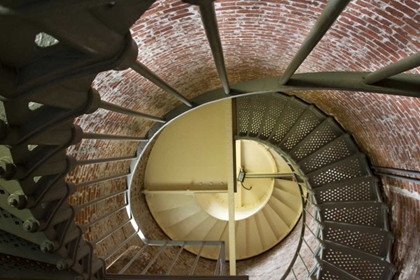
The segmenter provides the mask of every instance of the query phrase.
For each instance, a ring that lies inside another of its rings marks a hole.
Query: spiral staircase
[[[213,219],[208,223],[208,217],[196,207],[199,218],[191,215],[196,227],[213,225],[221,229],[199,240],[150,240],[143,235],[131,210],[131,191],[134,172],[152,142],[166,126],[182,115],[216,101],[226,99],[235,99],[235,139],[254,141],[268,147],[285,161],[293,175],[291,180],[276,179],[273,195],[263,209],[237,226],[246,234],[237,238],[255,247],[253,240],[265,245],[256,251],[264,252],[286,237],[278,227],[292,210],[300,216],[300,237],[291,261],[283,275],[274,276],[280,279],[391,279],[397,269],[389,262],[393,237],[388,228],[388,208],[382,203],[377,179],[371,173],[367,159],[359,150],[353,140],[333,118],[325,115],[315,106],[278,92],[313,90],[342,90],[418,96],[419,75],[400,74],[419,65],[419,53],[373,72],[294,73],[331,26],[350,1],[329,1],[317,22],[282,76],[244,82],[232,85],[228,82],[213,0],[184,1],[199,8],[222,87],[188,99],[137,60],[138,48],[128,29],[155,2],[131,0],[110,2],[102,0],[28,1],[0,1],[0,93],[3,105],[0,133],[1,139],[0,186],[0,278],[48,279],[180,279],[175,276],[145,276],[164,251],[174,247],[175,257],[168,266],[167,275],[176,266],[178,258],[190,246],[198,246],[189,275],[180,278],[201,279],[194,274],[206,246],[219,247],[215,262],[214,278],[231,278],[225,275],[225,223]],[[91,84],[99,71],[120,70],[132,69],[179,100],[164,116],[154,116],[102,100],[100,93]],[[75,123],[75,118],[100,109],[154,122],[145,136],[114,135],[85,131]],[[78,159],[66,154],[66,149],[79,143],[84,139],[112,141],[140,141],[136,155],[91,159]],[[130,162],[130,173],[113,174],[87,181],[69,182],[65,176],[78,166],[115,163],[121,165]],[[91,190],[92,185],[124,179],[124,188],[78,205],[69,202],[69,196]],[[86,217],[84,209],[111,199],[119,200],[120,206],[100,215]],[[125,274],[133,263],[147,251],[159,248],[136,276]],[[133,258],[116,274],[108,272],[133,244],[139,246]],[[169,199],[170,203],[155,210],[164,218],[176,211],[166,211],[185,206]],[[113,238],[122,232],[126,239],[108,248],[103,241]],[[300,204],[290,203],[288,196],[299,197]],[[306,271],[297,269],[299,259]],[[286,226],[290,229],[297,223],[293,220]],[[260,226],[272,231],[257,232]],[[243,259],[255,254],[244,252]],[[77,214],[86,219],[75,221]],[[192,228],[182,238],[189,238]],[[311,254],[303,253],[307,245]],[[241,276],[231,276],[238,279],[248,279]]]

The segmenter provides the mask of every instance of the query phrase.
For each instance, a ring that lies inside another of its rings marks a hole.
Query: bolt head
[[[65,260],[61,260],[57,262],[56,266],[58,270],[63,270],[68,268],[68,265],[66,261]]]
[[[25,231],[30,232],[32,233],[37,231],[39,228],[39,222],[34,219],[30,218],[24,222],[23,227]]]
[[[48,240],[46,241],[44,241],[40,246],[41,251],[45,253],[52,252],[54,250],[54,246],[53,242],[52,242]]]
[[[26,196],[20,193],[14,193],[9,196],[7,201],[10,206],[18,209],[22,209],[26,207],[27,201]]]

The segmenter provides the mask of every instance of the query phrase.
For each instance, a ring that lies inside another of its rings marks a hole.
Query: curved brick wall
[[[292,0],[250,1],[226,1],[216,1],[216,9],[230,83],[277,75],[281,75],[309,31],[327,1]],[[356,0],[351,2],[340,18],[300,68],[297,72],[330,71],[372,71],[420,50],[420,4],[414,0]],[[334,115],[345,128],[352,133],[373,164],[404,169],[420,170],[420,123],[419,100],[413,98],[363,93],[318,91],[296,93],[302,98],[317,105],[328,114]],[[133,36],[139,46],[139,55],[138,59],[187,97],[193,97],[201,93],[221,86],[213,62],[210,49],[207,43],[198,10],[178,0],[159,0],[132,28]],[[387,200],[392,206],[392,227],[396,238],[394,259],[401,272],[400,279],[420,279],[420,271],[416,260],[420,257],[419,241],[420,237],[420,186],[387,179],[383,181]],[[105,100],[150,114],[161,116],[180,103],[131,70],[119,72],[112,71],[98,75],[94,84]],[[80,118],[78,122],[86,131],[143,136],[151,123],[100,110],[92,115]],[[132,142],[84,140],[83,144],[72,148],[70,152],[80,158],[88,158],[133,155],[138,143]],[[128,164],[120,163],[114,164],[99,164],[79,168],[69,175],[70,180],[81,181],[128,171]],[[82,203],[109,192],[123,188],[123,179],[100,184],[92,191],[82,190],[71,198],[73,203]],[[77,221],[83,222],[123,204],[123,197],[116,197],[105,204],[87,209],[77,217]],[[96,230],[88,231],[85,237],[93,239],[101,232],[114,227],[125,213],[98,226]],[[105,247],[116,246],[125,236],[114,236],[96,249],[102,255]],[[420,73],[418,68],[411,73]],[[141,179],[136,181],[141,188]],[[131,233],[127,228],[127,236]]]

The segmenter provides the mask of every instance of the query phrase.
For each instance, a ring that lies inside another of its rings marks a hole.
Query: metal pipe
[[[103,197],[96,199],[80,205],[76,205],[76,207],[80,209],[84,208],[93,204],[95,204],[102,201],[110,198],[127,192],[127,190],[123,190],[121,191],[107,195]]]
[[[104,258],[105,262],[106,261],[119,250],[124,246],[132,239],[136,236],[138,236],[138,234],[139,230],[138,230],[134,232],[130,237],[125,240],[119,245],[110,253],[105,257]]]
[[[103,134],[93,133],[88,133],[84,132],[82,136],[83,139],[91,139],[108,140],[112,140],[131,141],[140,141],[147,142],[148,140],[147,138],[141,137],[128,136],[116,135]]]
[[[151,261],[150,260],[148,264],[141,273],[142,275],[146,273],[152,265],[157,259],[159,256],[164,250],[166,248],[167,242],[165,242],[165,244],[161,246],[160,250],[158,251]]]
[[[97,239],[98,240],[93,241],[94,244],[97,244],[101,242],[119,230],[126,225],[130,223],[131,223],[132,219],[131,217],[130,219],[125,222],[119,226],[108,233],[104,235]]]
[[[186,105],[190,107],[192,107],[192,103],[176,90],[169,85],[165,82],[158,76],[145,66],[145,65],[138,61],[135,61],[130,67],[136,72],[144,77],[165,91],[172,95],[178,99]]]
[[[195,270],[196,268],[201,255],[202,249],[203,251],[204,244],[204,242],[200,247],[199,251],[196,258],[192,268],[191,269],[190,273],[188,274],[190,275],[194,275]]]
[[[299,252],[298,251],[298,256],[303,264],[308,273],[309,275],[310,273],[310,272],[307,266],[304,261]]]
[[[295,273],[293,267],[291,270],[293,275],[296,280],[298,280],[298,279]]]
[[[108,213],[93,221],[88,223],[89,224],[82,225],[87,228],[90,227],[100,221],[114,214],[128,206],[128,204],[126,204],[122,206],[117,209],[112,211],[113,212]]]
[[[118,273],[119,274],[123,274],[132,264],[148,246],[146,245],[144,245],[133,257]]]
[[[185,246],[185,244],[183,244],[180,248],[180,249],[174,259],[167,271],[166,274],[166,275],[170,275],[170,273],[172,270],[176,262],[183,250]]]
[[[332,25],[351,0],[330,0],[323,11],[315,24],[307,36],[299,49],[297,53],[281,77],[279,81],[280,85],[285,85],[296,71],[302,63],[315,47]]]
[[[420,52],[412,55],[382,68],[374,72],[370,73],[363,79],[366,84],[373,84],[393,76],[404,72],[420,66]]]
[[[226,70],[222,46],[219,33],[217,20],[213,0],[199,1],[198,3],[201,15],[202,21],[209,44],[211,49],[218,74],[220,79],[225,93],[229,94],[231,90],[230,88]]]
[[[75,184],[75,187],[78,188],[103,182],[110,180],[126,177],[130,175],[130,173],[126,173],[124,174],[120,174],[112,176],[104,177],[94,180],[84,182],[77,184]]]
[[[391,178],[397,179],[405,181],[412,182],[419,184],[420,184],[420,179],[416,179],[402,176],[389,174],[380,172],[373,172],[377,175],[378,175]]]
[[[272,173],[260,174],[246,173],[245,176],[245,178],[292,178],[294,177],[293,173]]]
[[[101,163],[112,162],[117,161],[132,160],[138,158],[135,156],[126,156],[124,157],[106,158],[95,159],[83,160],[77,160],[77,165],[85,165]]]
[[[101,100],[99,107],[100,108],[111,111],[131,116],[148,119],[151,120],[158,122],[165,123],[166,121],[162,118],[157,117],[138,112],[130,109]]]
[[[305,237],[300,237],[304,240],[303,241],[307,246],[311,252],[314,257],[315,255],[313,251],[309,245],[304,238]]]
[[[406,170],[394,168],[384,167],[376,166],[372,166],[373,169],[381,171],[395,172],[409,175],[414,176],[420,176],[420,171],[416,171]]]

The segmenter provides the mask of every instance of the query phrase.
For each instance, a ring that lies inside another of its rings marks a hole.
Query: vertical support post
[[[222,46],[219,33],[217,20],[214,5],[214,0],[185,0],[183,1],[194,5],[198,5],[200,10],[202,21],[209,44],[211,49],[216,67],[225,93],[229,94],[231,90],[230,88],[226,70]]]
[[[99,108],[123,114],[130,116],[147,119],[158,122],[164,123],[166,122],[164,119],[157,117],[138,112],[130,109],[101,100],[99,106]]]
[[[366,84],[373,84],[398,74],[412,69],[420,66],[420,52],[415,54],[398,61],[369,74],[363,79]]]
[[[202,245],[201,245],[198,253],[194,263],[190,271],[189,275],[194,275],[194,273],[196,269],[198,262],[201,256],[201,253],[205,244],[205,242],[203,242]]]
[[[323,11],[320,16],[296,54],[280,79],[279,82],[281,85],[285,85],[310,53],[315,47],[332,25],[350,1],[351,0],[330,0]]]
[[[178,99],[186,105],[190,107],[192,107],[192,105],[188,99],[187,99],[181,94],[165,82],[158,76],[149,69],[143,64],[138,61],[136,61],[130,66],[133,70],[147,79],[165,91],[172,95]]]
[[[148,264],[141,273],[143,275],[147,272],[152,265],[157,259],[159,256],[165,249],[167,245],[167,242],[165,242],[161,247],[154,257],[150,260]]]
[[[228,178],[228,207],[229,219],[228,223],[229,237],[229,257],[230,275],[236,275],[236,254],[235,213],[235,204],[236,178],[236,147],[234,139],[234,135],[236,135],[236,120],[235,99],[231,99],[231,106],[226,114],[230,114],[231,125],[227,130],[227,139],[230,139],[231,143],[228,143],[228,147],[231,147],[231,151],[228,151],[228,172],[227,170]]]
[[[123,274],[132,264],[141,254],[148,246],[147,245],[143,245],[143,246],[133,257],[118,273],[119,274]]]
[[[184,249],[185,245],[185,242],[184,242],[174,259],[167,271],[165,275],[170,275],[171,272],[174,266],[180,255]]]

